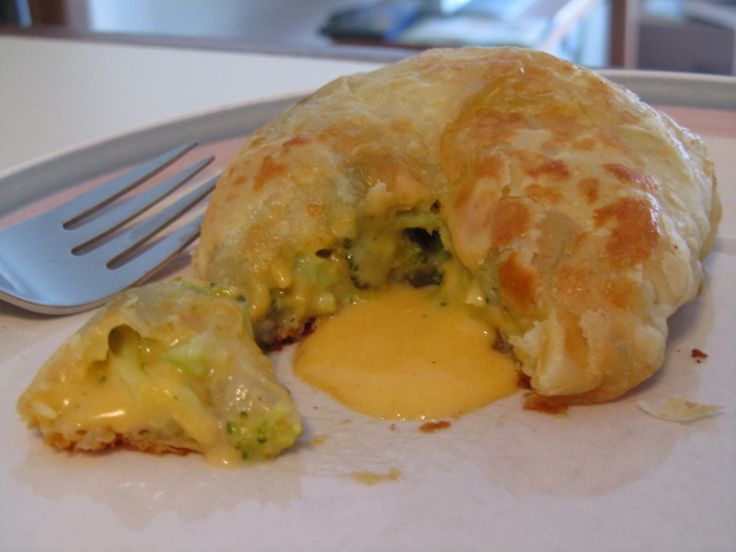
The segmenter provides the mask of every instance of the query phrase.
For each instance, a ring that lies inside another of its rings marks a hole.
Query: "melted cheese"
[[[180,427],[190,438],[189,446],[201,451],[208,461],[217,464],[229,464],[239,457],[236,451],[228,445],[225,431],[197,390],[197,382],[178,366],[158,358],[159,354],[146,354],[152,362],[141,364],[139,356],[143,351],[138,342],[138,336],[128,328],[121,328],[116,335],[117,346],[112,349],[106,361],[97,362],[86,378],[79,380],[68,380],[65,385],[49,387],[36,407],[39,415],[55,419],[63,433],[70,434],[77,432],[92,433],[99,436],[102,431],[111,441],[118,435],[137,436],[144,427],[147,432],[157,432],[163,435],[176,433]]]
[[[430,288],[414,289],[402,286],[396,286],[385,291],[367,295],[366,299],[323,321],[312,335],[300,344],[295,357],[295,371],[298,376],[356,411],[381,418],[404,419],[434,419],[461,415],[512,393],[517,388],[517,374],[511,358],[492,349],[492,330],[484,323],[470,316],[464,307],[438,304]]]
[[[141,428],[155,428],[165,432],[168,425],[177,424],[183,427],[195,440],[199,449],[210,463],[226,465],[238,460],[238,453],[228,445],[217,421],[191,391],[176,379],[160,374],[150,378],[133,393],[114,374],[103,382],[77,382],[58,390],[58,396],[48,401],[66,406],[63,423],[71,431],[75,430],[88,432],[103,431],[108,433],[111,440],[116,435],[135,434]],[[50,409],[45,412],[56,412]]]
[[[302,430],[296,407],[288,391],[276,381],[268,358],[258,349],[246,318],[246,305],[234,289],[179,279],[128,290],[115,298],[72,337],[47,361],[18,401],[18,411],[31,428],[38,428],[45,441],[58,449],[91,451],[120,446],[153,453],[198,451],[212,463],[224,464],[270,458],[292,445]]]

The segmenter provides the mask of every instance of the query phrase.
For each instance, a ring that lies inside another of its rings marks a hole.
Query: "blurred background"
[[[619,67],[736,75],[736,0],[295,0],[0,0],[0,34],[25,34],[130,43],[165,45],[383,61],[392,61],[428,47],[474,45],[520,45],[544,50],[591,67]]]

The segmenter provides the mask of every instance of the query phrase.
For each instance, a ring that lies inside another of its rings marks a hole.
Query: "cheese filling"
[[[268,362],[259,352],[249,367],[237,366],[228,356],[228,344],[203,333],[182,342],[168,345],[141,336],[129,326],[118,326],[109,333],[107,359],[90,363],[81,377],[69,375],[64,383],[38,390],[33,400],[36,419],[46,439],[63,449],[74,441],[76,449],[100,448],[122,442],[128,446],[162,452],[166,450],[197,450],[213,463],[228,464],[243,459],[272,457],[293,443],[301,429],[296,413],[282,399],[283,390],[253,366],[260,360]]]
[[[365,216],[359,221],[355,235],[326,250],[297,254],[289,277],[279,279],[287,284],[272,291],[272,304],[265,318],[253,320],[257,338],[264,346],[300,335],[305,327],[316,321],[317,330],[299,345],[295,369],[298,376],[355,410],[384,419],[433,419],[463,414],[514,392],[518,378],[512,358],[492,349],[497,329],[508,335],[518,331],[497,297],[487,295],[498,287],[477,281],[452,253],[452,238],[438,215],[439,202],[423,210],[418,208],[384,216]]]
[[[482,307],[479,312],[491,325],[507,334],[520,333],[511,316],[507,314],[494,291],[499,287],[492,282],[478,282],[453,254],[452,240],[444,224],[434,211],[434,205],[427,210],[414,209],[394,215],[363,217],[357,225],[358,231],[354,237],[344,239],[333,247],[295,254],[291,271],[277,279],[284,284],[275,286],[268,293],[270,305],[267,309],[258,305],[257,293],[249,290],[249,299],[252,304],[251,316],[257,341],[266,348],[301,335],[306,327],[316,318],[334,313],[344,306],[356,303],[364,290],[379,290],[396,283],[405,282],[415,287],[433,286],[439,288],[439,298],[445,303]],[[482,294],[480,289],[491,290]]]
[[[512,358],[493,349],[494,333],[486,323],[474,317],[462,306],[442,303],[438,298],[437,289],[429,287],[415,289],[401,284],[385,290],[367,294],[360,302],[321,322],[314,333],[300,344],[295,359],[295,371],[298,376],[352,409],[375,417],[391,419],[434,419],[458,416],[513,393],[517,387],[518,377]]]

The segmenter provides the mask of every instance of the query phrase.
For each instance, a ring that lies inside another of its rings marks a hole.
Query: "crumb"
[[[568,405],[556,401],[549,397],[543,397],[534,393],[528,393],[524,396],[523,405],[523,410],[531,410],[554,415],[566,414],[568,410]]]
[[[530,377],[523,373],[519,372],[518,377],[518,384],[519,388],[524,389],[531,389],[531,384]]]
[[[352,423],[351,420],[346,418],[346,419],[341,420],[341,424],[348,424]]]
[[[313,408],[313,410],[319,410],[319,407],[315,405],[311,408]]]
[[[324,443],[329,439],[329,435],[320,434],[318,434],[313,437],[306,442],[310,446],[316,446],[320,445]]]
[[[661,419],[679,422],[690,422],[698,419],[712,416],[719,413],[722,409],[719,405],[700,403],[683,399],[679,397],[669,397],[665,399],[655,400],[641,400],[636,403],[646,413]]]
[[[703,351],[697,348],[693,348],[691,351],[691,357],[698,363],[700,363],[707,358],[708,358],[708,354],[707,354]]]
[[[372,486],[382,482],[388,482],[397,481],[401,473],[399,469],[393,468],[384,474],[373,472],[352,472],[347,475],[357,482]]]
[[[439,421],[433,422],[427,422],[421,425],[419,428],[422,432],[429,433],[448,428],[451,426],[451,422],[443,420]]]
[[[392,431],[396,431],[397,427],[396,424],[392,423],[389,425],[389,429]]]

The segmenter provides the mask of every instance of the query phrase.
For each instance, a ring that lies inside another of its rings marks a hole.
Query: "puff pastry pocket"
[[[443,300],[469,303],[499,329],[537,393],[566,403],[613,400],[652,374],[663,363],[668,316],[697,293],[702,280],[701,263],[713,240],[720,213],[711,163],[700,139],[630,93],[590,71],[539,52],[513,48],[434,50],[369,73],[338,79],[291,108],[249,139],[220,181],[209,206],[196,259],[196,270],[204,279],[242,286],[251,303],[250,314],[259,343],[267,346],[302,334],[312,319],[340,310],[362,288],[380,289],[397,280],[436,286]]]

